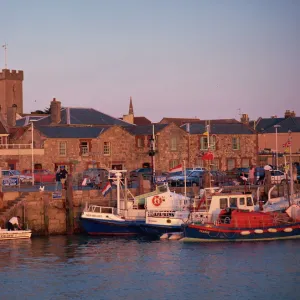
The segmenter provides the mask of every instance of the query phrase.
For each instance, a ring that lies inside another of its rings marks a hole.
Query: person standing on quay
[[[56,172],[55,178],[56,182],[55,187],[55,191],[59,190],[58,189],[58,187],[61,181],[60,176],[60,169],[59,166]]]
[[[66,171],[64,166],[60,166],[60,170],[59,175],[60,177],[60,181],[62,185],[62,189],[64,189],[66,180],[67,178],[68,172]]]
[[[250,171],[249,169],[249,174],[248,179],[249,177],[249,182],[250,184],[254,184],[255,182],[255,166],[251,166]]]

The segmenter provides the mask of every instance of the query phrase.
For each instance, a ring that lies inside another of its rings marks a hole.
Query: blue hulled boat
[[[286,239],[293,239],[300,238],[300,207],[296,205],[293,205],[284,212],[271,212],[243,211],[235,209],[227,209],[221,212],[218,219],[213,223],[208,223],[200,224],[196,222],[183,226],[184,235],[183,242],[211,242],[244,241],[262,241]]]
[[[87,206],[82,213],[80,218],[83,229],[90,235],[136,235],[141,233],[140,226],[141,224],[145,223],[145,208],[141,208],[132,201],[128,201],[127,198],[122,200],[120,198],[120,191],[122,184],[126,190],[127,185],[126,182],[126,177],[124,176],[124,183],[121,176],[127,171],[123,170],[111,170],[109,173],[109,179],[117,186],[117,207],[108,207],[93,205]]]

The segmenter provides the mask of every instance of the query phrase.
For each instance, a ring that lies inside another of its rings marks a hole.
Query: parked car
[[[16,170],[3,170],[1,171],[2,175],[2,183],[5,187],[6,186],[18,185],[20,180],[20,183],[22,183],[26,181],[26,176],[21,174],[20,171]]]
[[[272,170],[271,173],[271,183],[274,184],[279,184],[285,182],[286,182],[287,178],[286,174],[283,172],[279,170]],[[288,179],[290,179],[289,177]]]
[[[201,170],[194,170],[186,176],[186,186],[202,186],[203,180],[203,176],[205,171]],[[176,187],[183,187],[185,183],[185,176],[183,175],[180,175],[176,176],[172,176],[168,178],[168,182],[169,186]]]
[[[144,179],[150,179],[151,181],[152,173],[152,168],[140,168],[136,169],[130,172],[130,180],[136,180],[138,178],[139,174],[143,174],[142,175]]]
[[[98,187],[103,184],[107,184],[106,183],[108,180],[108,170],[101,168],[89,168],[83,172],[83,180],[86,179],[86,185],[94,187],[95,185],[96,177],[99,176],[100,178],[100,184],[98,184]]]
[[[45,169],[35,169],[34,172],[34,182],[37,183],[54,183],[55,181],[55,173]],[[24,174],[27,178],[28,180],[30,177],[30,181],[32,181],[32,170],[26,169],[28,170],[23,170],[23,176]]]

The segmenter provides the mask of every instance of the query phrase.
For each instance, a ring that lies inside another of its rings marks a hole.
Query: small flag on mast
[[[102,191],[102,195],[105,197],[109,191],[110,191],[112,187],[110,183],[111,182],[107,182],[107,183],[103,189]]]
[[[169,173],[182,172],[183,170],[183,168],[181,164],[179,165],[178,165],[175,167],[170,169],[169,172]]]

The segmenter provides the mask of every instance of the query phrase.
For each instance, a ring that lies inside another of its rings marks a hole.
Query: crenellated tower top
[[[17,70],[3,69],[0,73],[0,80],[14,80],[23,81],[24,79],[24,75],[23,71],[19,70]]]

